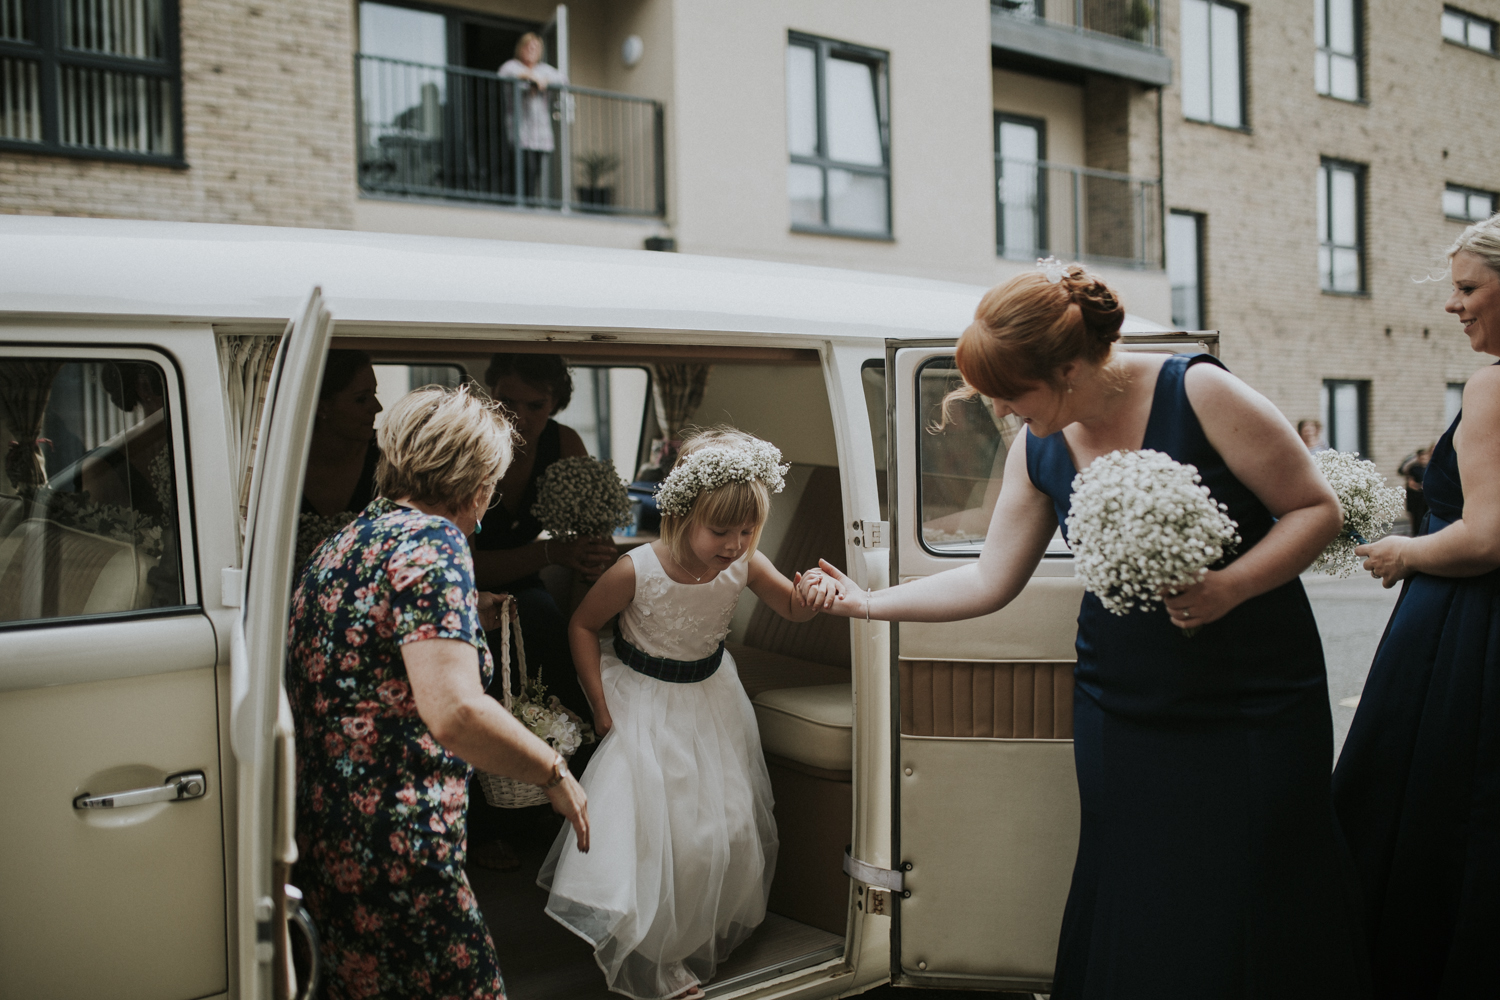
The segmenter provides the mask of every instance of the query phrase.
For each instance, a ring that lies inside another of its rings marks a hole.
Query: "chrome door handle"
[[[73,800],[73,807],[80,810],[120,808],[164,801],[176,801],[200,798],[206,794],[206,781],[203,771],[190,771],[169,776],[160,786],[137,789],[101,796],[91,796],[86,792]]]

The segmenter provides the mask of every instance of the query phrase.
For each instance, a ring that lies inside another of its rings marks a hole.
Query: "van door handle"
[[[163,801],[177,801],[201,798],[206,794],[206,780],[203,771],[189,771],[170,776],[160,786],[136,789],[100,796],[91,796],[86,792],[73,800],[73,807],[80,810],[121,808]]]

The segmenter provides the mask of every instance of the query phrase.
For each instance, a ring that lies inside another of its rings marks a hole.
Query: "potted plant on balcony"
[[[613,154],[595,151],[583,154],[575,158],[575,162],[582,172],[585,183],[576,188],[577,201],[580,206],[586,209],[592,208],[599,209],[613,205],[614,187],[604,185],[604,180],[618,169],[620,162],[619,157]]]

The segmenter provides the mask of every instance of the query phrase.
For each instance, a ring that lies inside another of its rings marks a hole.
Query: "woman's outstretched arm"
[[[1003,480],[978,563],[872,593],[862,590],[834,566],[822,561],[819,568],[844,588],[844,595],[833,601],[827,612],[847,617],[877,620],[943,622],[979,617],[1003,608],[1021,592],[1039,563],[1058,525],[1051,499],[1036,489],[1030,480],[1026,464],[1026,433],[1016,437],[1007,455]]]
[[[1415,538],[1392,536],[1356,549],[1356,553],[1368,557],[1364,567],[1381,579],[1386,588],[1418,572],[1450,577],[1472,577],[1500,568],[1500,431],[1500,367],[1491,366],[1478,373],[1466,384],[1463,396],[1463,418],[1455,442],[1464,494],[1463,518],[1436,532]]]

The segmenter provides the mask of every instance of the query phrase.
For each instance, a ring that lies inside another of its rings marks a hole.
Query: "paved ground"
[[[1335,734],[1335,755],[1343,744],[1371,661],[1399,592],[1400,587],[1384,590],[1378,581],[1362,573],[1345,580],[1309,573],[1303,579],[1321,632],[1327,666]]]

